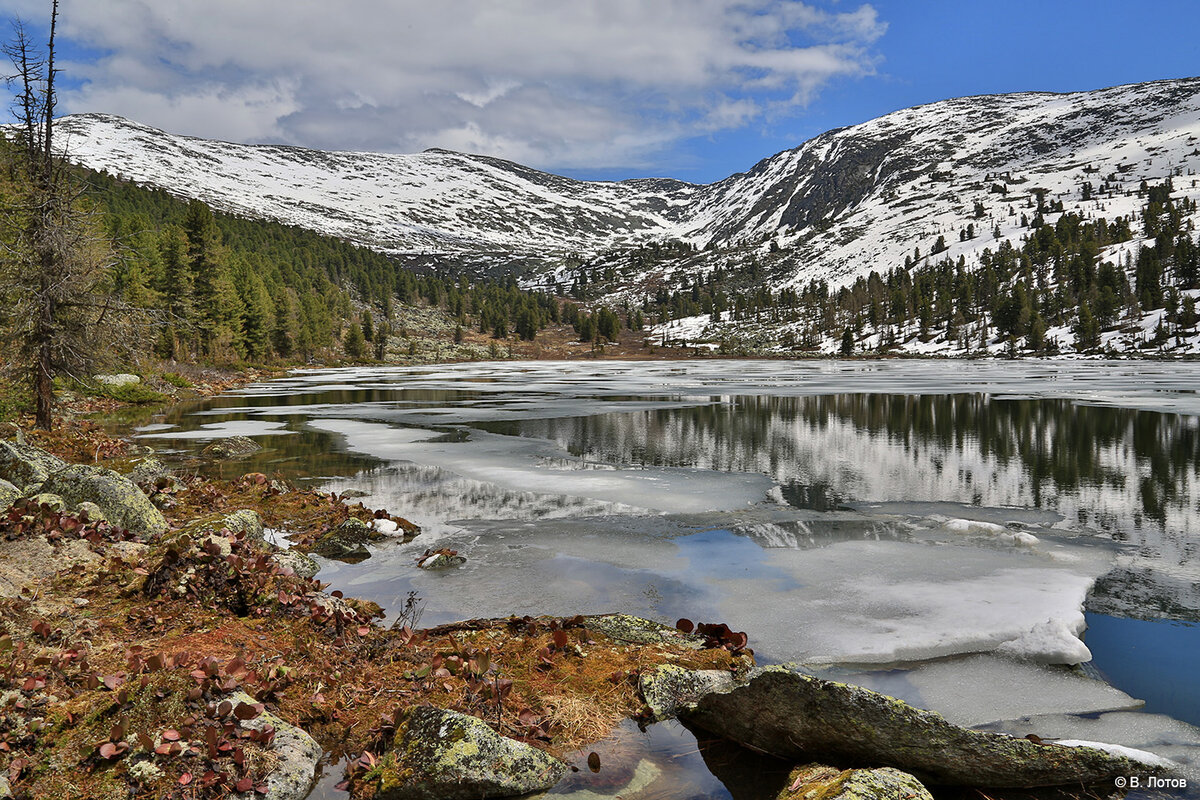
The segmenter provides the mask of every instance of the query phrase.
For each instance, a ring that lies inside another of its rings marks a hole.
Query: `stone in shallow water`
[[[360,520],[351,517],[323,535],[311,546],[311,552],[327,558],[356,562],[370,557],[370,551],[365,547],[371,536],[371,529]]]
[[[201,451],[203,455],[218,459],[227,459],[246,455],[257,451],[261,449],[260,445],[245,436],[233,436],[212,442]]]
[[[784,667],[765,667],[677,709],[682,720],[751,748],[787,759],[823,758],[864,767],[895,767],[935,783],[996,788],[1020,788],[1101,783],[1119,776],[1157,772],[1162,768],[1086,747],[1063,747],[953,726],[937,713],[917,709],[899,700],[862,688],[816,678]],[[654,693],[657,672],[643,676],[643,694]]]

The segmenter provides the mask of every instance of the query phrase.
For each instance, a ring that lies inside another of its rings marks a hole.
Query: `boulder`
[[[797,768],[789,775],[787,787],[778,794],[777,800],[933,800],[932,795],[913,775],[891,768],[841,770],[827,766],[811,764]]]
[[[97,374],[92,377],[98,383],[111,387],[116,387],[139,384],[141,383],[141,378],[137,375],[125,373],[119,374]]]
[[[66,467],[66,462],[51,454],[31,445],[0,440],[0,477],[20,489],[26,494],[36,493],[39,487],[46,482],[50,474]]]
[[[413,707],[398,727],[393,747],[383,758],[374,797],[378,800],[480,800],[484,798],[517,796],[548,789],[556,784],[567,772],[567,764],[542,751],[496,733],[480,719],[456,712],[429,707]]]
[[[365,544],[371,539],[371,529],[366,523],[354,518],[349,518],[317,539],[310,549],[312,552],[327,558],[350,561],[360,561],[369,557],[370,553]]]
[[[0,511],[7,509],[14,502],[22,496],[22,491],[7,480],[0,479]]]
[[[298,576],[302,578],[312,578],[318,573],[320,568],[318,563],[308,555],[292,549],[276,552],[272,558],[280,568],[289,568]]]
[[[1164,771],[1162,765],[1145,763],[1090,747],[1068,747],[957,727],[936,713],[918,709],[898,700],[860,687],[824,680],[786,667],[776,666],[755,669],[739,680],[721,673],[689,682],[694,686],[711,679],[718,688],[693,700],[677,703],[673,709],[682,721],[759,751],[792,761],[816,758],[862,767],[895,767],[932,783],[993,788],[1026,788],[1100,783],[1131,774],[1153,774]],[[642,676],[642,696],[659,697],[670,692],[658,680],[680,683],[685,679],[671,670],[660,669]]]
[[[226,459],[240,457],[260,450],[261,446],[249,438],[242,436],[235,436],[214,441],[203,449],[202,455],[216,459]]]
[[[261,730],[270,725],[276,732],[270,747],[277,764],[266,777],[267,793],[262,795],[253,792],[230,795],[239,800],[302,800],[309,795],[317,776],[318,763],[323,751],[307,732],[285,721],[271,712],[264,711],[252,720],[241,722],[242,727],[251,730]],[[258,702],[245,692],[237,691],[227,699],[235,706],[243,702],[251,705]]]
[[[75,507],[84,502],[94,502],[102,511],[106,520],[112,524],[126,529],[144,538],[161,535],[169,528],[162,514],[136,485],[123,476],[111,470],[89,465],[72,465],[53,473],[43,486],[44,490],[60,495],[70,507]]]

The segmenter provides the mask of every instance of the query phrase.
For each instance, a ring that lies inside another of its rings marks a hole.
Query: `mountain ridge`
[[[580,181],[497,158],[433,148],[416,155],[309,150],[288,145],[247,145],[174,135],[108,114],[75,115],[60,119],[73,160],[240,214],[265,217],[338,236],[406,260],[421,259],[451,268],[470,261],[501,272],[515,262],[534,273],[547,272],[570,253],[587,258],[657,240],[677,239],[697,248],[736,248],[783,253],[772,280],[778,285],[799,285],[816,278],[843,285],[873,269],[890,268],[916,249],[926,253],[939,235],[970,264],[995,237],[980,236],[982,229],[1014,242],[1022,235],[1017,209],[1032,204],[1034,189],[1087,215],[1136,214],[1135,204],[1121,201],[1130,186],[1200,169],[1200,78],[1182,78],[1063,93],[1037,91],[953,98],[899,110],[855,125],[832,129],[714,183],[697,184],[670,178],[633,178],[620,181]],[[1082,184],[1103,182],[1112,189],[1102,200],[1082,200]],[[955,242],[968,224],[980,229],[970,241]]]

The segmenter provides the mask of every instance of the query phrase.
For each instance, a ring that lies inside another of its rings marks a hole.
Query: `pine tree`
[[[346,336],[343,343],[343,347],[347,356],[352,359],[357,360],[362,359],[366,351],[365,339],[363,333],[361,325],[356,321],[350,325]]]

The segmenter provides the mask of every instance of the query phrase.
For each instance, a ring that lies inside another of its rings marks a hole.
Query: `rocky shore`
[[[357,559],[391,539],[409,540],[421,531],[402,517],[254,472],[229,481],[177,475],[159,460],[114,439],[91,448],[61,439],[0,441],[0,798],[305,798],[326,753],[347,765],[342,788],[354,798],[475,798],[519,796],[552,788],[574,768],[571,761],[629,717],[646,724],[670,718],[780,760],[780,798],[936,797],[950,787],[973,787],[999,798],[1004,791],[1053,787],[1082,796],[1113,794],[1114,778],[1167,773],[1172,765],[1151,755],[1107,746],[1074,746],[968,730],[882,694],[817,678],[798,666],[756,667],[745,636],[719,625],[674,627],[618,614],[569,618],[504,618],[417,629],[403,608],[391,611],[326,590],[313,557]],[[421,566],[446,569],[462,558],[452,551],[427,551]],[[72,463],[62,457],[90,449],[105,463]],[[228,442],[213,458],[233,458],[246,443]]]

